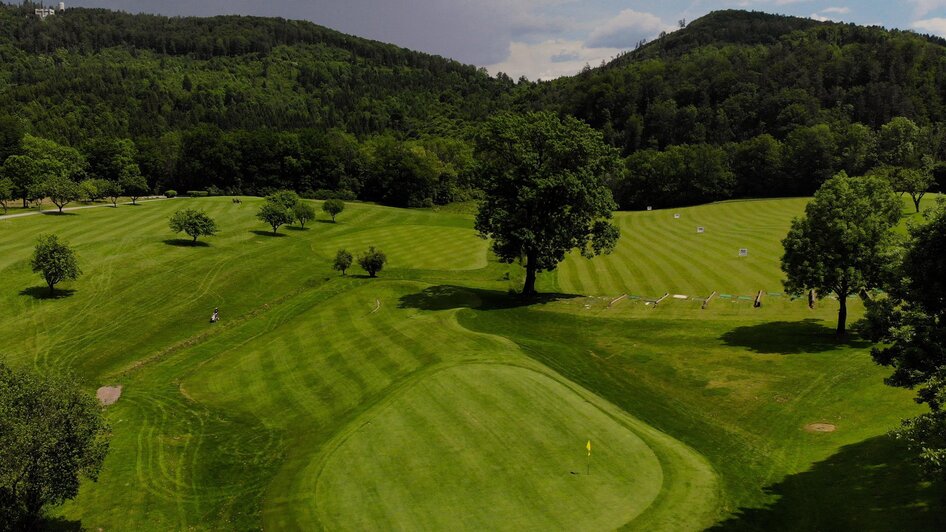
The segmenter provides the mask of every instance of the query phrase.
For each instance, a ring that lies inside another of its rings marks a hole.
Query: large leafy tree
[[[0,363],[0,529],[26,530],[38,528],[44,506],[59,504],[77,495],[81,477],[96,479],[108,449],[108,430],[101,408],[93,397],[81,391],[72,380],[60,377],[40,377],[30,372],[13,370]]]
[[[79,185],[67,177],[61,174],[53,174],[42,181],[37,185],[34,194],[37,197],[48,197],[56,206],[61,214],[64,207],[69,203],[80,199],[82,194],[82,190]]]
[[[587,257],[611,251],[619,235],[617,228],[609,222],[615,205],[610,191],[604,183],[604,177],[616,166],[615,151],[605,144],[601,134],[579,120],[569,117],[562,119],[551,113],[542,112],[523,115],[502,114],[489,119],[476,135],[476,154],[481,166],[484,197],[475,221],[475,227],[482,234],[491,238],[494,251],[503,262],[524,261],[526,276],[523,295],[535,294],[536,273],[554,269],[570,250],[578,249]]]
[[[271,201],[266,201],[260,208],[256,215],[258,219],[270,225],[273,231],[273,235],[276,235],[279,227],[292,222],[294,218],[293,212],[280,203]]]
[[[849,177],[843,171],[823,184],[805,210],[805,216],[794,220],[789,233],[782,243],[785,249],[781,265],[787,277],[783,284],[789,293],[800,294],[810,289],[816,290],[819,299],[833,293],[840,303],[836,333],[840,337],[846,333],[847,297],[880,286],[889,270],[895,251],[895,235],[893,230],[902,216],[900,203],[887,181],[877,177]]]
[[[217,233],[217,226],[215,220],[202,210],[192,209],[183,209],[174,213],[169,220],[169,226],[172,231],[176,233],[182,232],[193,238],[192,242],[196,243],[199,236],[211,236]]]
[[[32,271],[41,274],[49,287],[50,293],[54,293],[55,285],[66,280],[76,280],[81,273],[75,253],[69,246],[55,235],[40,235],[37,242],[31,261]]]
[[[946,205],[941,204],[927,213],[928,223],[911,228],[911,238],[906,247],[899,276],[886,286],[888,296],[868,303],[866,318],[863,329],[871,340],[879,344],[872,351],[873,358],[879,364],[893,368],[893,373],[886,381],[888,385],[913,389],[918,387],[917,402],[928,405],[930,411],[913,419],[905,420],[896,435],[908,442],[911,448],[916,451],[927,473],[946,480]]]

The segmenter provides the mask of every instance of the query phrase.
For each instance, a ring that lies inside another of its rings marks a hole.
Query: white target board
[[[652,207],[650,206],[648,206],[647,209],[647,211],[652,211]]]
[[[705,232],[705,228],[701,226],[698,226],[697,228],[697,232],[698,234],[702,234]]]
[[[740,248],[739,251],[739,256],[742,257],[747,257],[749,253],[747,248]]]
[[[681,215],[677,213],[678,214],[674,214],[674,219],[680,219],[681,217]]]

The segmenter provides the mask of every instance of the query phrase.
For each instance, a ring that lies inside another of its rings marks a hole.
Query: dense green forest
[[[880,171],[898,180],[943,178],[946,147],[946,41],[905,32],[740,11],[715,12],[598,68],[557,80],[536,83],[495,75],[457,62],[343,34],[306,22],[251,17],[173,18],[77,8],[39,21],[30,3],[0,8],[0,157],[34,155],[5,166],[8,175],[29,162],[37,180],[50,168],[39,163],[50,151],[34,149],[39,139],[78,152],[66,173],[74,179],[122,179],[121,174],[142,174],[154,192],[168,189],[257,194],[284,187],[318,196],[336,195],[407,206],[422,206],[475,196],[476,165],[470,142],[476,127],[494,112],[545,110],[578,117],[596,128],[625,158],[623,167],[608,179],[622,208],[687,204],[737,197],[810,194],[828,177],[842,170],[853,175]],[[17,196],[30,196],[20,174]]]

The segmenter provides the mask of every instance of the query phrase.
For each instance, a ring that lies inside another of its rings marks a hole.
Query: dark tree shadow
[[[715,526],[712,530],[824,530],[944,530],[946,526],[946,487],[942,482],[926,482],[921,479],[919,469],[903,444],[888,436],[880,436],[841,448],[835,455],[815,464],[807,471],[788,476],[778,483],[768,487],[764,491],[778,498],[767,507],[738,509],[733,516]]]
[[[168,239],[163,241],[166,245],[178,247],[208,247],[211,245],[209,243],[202,241],[195,241],[188,239],[178,238],[176,239]]]
[[[57,532],[78,532],[83,530],[81,521],[74,521],[61,517],[48,517],[43,519],[40,525],[40,529],[44,531]]]
[[[720,339],[729,346],[746,348],[756,353],[769,354],[788,354],[819,353],[849,347],[867,349],[871,344],[860,338],[853,332],[849,332],[845,338],[839,339],[835,336],[835,329],[824,325],[821,321],[814,319],[807,319],[799,322],[772,322],[755,325],[738,327],[723,334]]]
[[[40,211],[42,215],[53,216],[76,216],[79,214],[74,212],[69,211],[59,212],[58,210],[54,211],[50,210],[46,210],[44,211]]]
[[[533,305],[543,304],[580,297],[579,295],[553,293],[530,296],[512,295],[505,292],[447,285],[440,285],[427,288],[418,293],[402,296],[399,300],[399,308],[414,308],[424,310],[446,310],[458,308],[472,308],[483,310],[507,309]]]
[[[249,231],[254,234],[259,236],[272,237],[283,237],[288,236],[282,233],[275,233],[275,234],[271,231],[255,230]]]
[[[319,219],[314,220],[318,223],[330,224],[334,224],[338,222],[336,222],[332,220],[320,219]]]
[[[22,296],[28,296],[38,300],[54,300],[67,298],[73,295],[77,291],[73,289],[68,289],[56,288],[54,292],[50,293],[48,286],[35,286],[33,287],[25,288],[18,293]]]
[[[307,227],[291,226],[286,226],[286,229],[290,231],[294,231],[298,232],[303,231],[307,231],[311,228]]]

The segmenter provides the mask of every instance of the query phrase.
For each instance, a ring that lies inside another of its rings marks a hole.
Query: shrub
[[[346,275],[347,269],[352,265],[353,257],[351,253],[344,249],[340,249],[337,253],[333,265],[333,269],[340,271],[342,275]]]
[[[371,246],[359,259],[359,265],[368,273],[370,277],[375,277],[383,268],[386,261],[386,256],[382,251],[378,250]]]
[[[198,190],[194,191],[188,191],[187,190],[186,195],[190,197],[205,197],[209,195],[210,194],[206,191]]]
[[[178,195],[177,191],[173,190],[166,190],[164,193],[165,197],[169,198],[173,198],[177,196]]]

